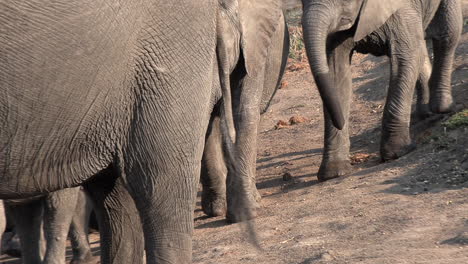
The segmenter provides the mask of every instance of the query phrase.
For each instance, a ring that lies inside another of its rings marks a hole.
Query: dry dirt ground
[[[198,201],[195,216],[194,248],[193,253],[194,263],[253,263],[258,264],[295,263],[299,264],[320,263],[428,263],[453,264],[468,263],[468,128],[444,129],[443,123],[448,116],[436,116],[426,121],[414,122],[412,129],[418,144],[417,150],[393,162],[380,163],[379,154],[380,123],[388,82],[389,65],[387,59],[357,54],[353,59],[354,83],[354,94],[350,124],[354,172],[349,176],[318,184],[316,177],[321,158],[323,131],[321,102],[305,60],[290,60],[282,89],[278,91],[269,110],[263,117],[260,128],[257,173],[257,185],[263,197],[256,224],[261,240],[262,251],[257,250],[250,244],[238,224],[230,225],[222,218],[205,218]],[[465,0],[465,22],[464,32],[457,52],[452,83],[458,110],[468,108],[468,4]],[[303,122],[274,129],[281,119],[286,125],[292,116]],[[98,254],[97,235],[92,236],[94,251]],[[293,32],[298,19],[293,16],[291,25]],[[8,263],[4,255],[0,262]],[[9,263],[20,263],[15,259]]]

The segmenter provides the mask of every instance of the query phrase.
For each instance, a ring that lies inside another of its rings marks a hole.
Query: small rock
[[[372,156],[370,154],[364,153],[354,153],[350,158],[352,166],[353,165],[355,165],[361,163],[367,162]]]
[[[294,63],[289,65],[288,70],[292,72],[302,70],[306,68],[307,66],[308,68],[308,64],[304,63]]]
[[[279,120],[275,126],[275,129],[278,129],[276,130],[280,129],[285,128],[290,126],[289,123],[283,120]]]
[[[289,123],[290,125],[294,125],[307,122],[308,120],[308,119],[302,116],[296,115],[298,116],[293,116],[289,119]]]
[[[283,80],[281,83],[280,87],[279,88],[279,89],[283,89],[287,87],[289,84],[287,81]]]
[[[330,261],[334,260],[333,256],[331,254],[327,252],[326,252],[322,254],[321,259],[321,260],[326,261]]]

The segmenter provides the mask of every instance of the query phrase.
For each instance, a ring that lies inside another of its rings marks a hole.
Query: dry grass
[[[303,35],[301,23],[302,15],[302,8],[295,8],[286,11],[286,18],[290,35],[290,48],[289,57],[293,60],[297,61],[302,62],[306,61],[306,52],[305,54]]]

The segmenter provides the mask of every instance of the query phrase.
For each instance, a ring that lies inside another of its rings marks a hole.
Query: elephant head
[[[303,18],[302,23],[304,31],[304,40],[306,45],[306,49],[314,78],[325,106],[335,127],[342,130],[344,123],[344,117],[339,101],[340,96],[337,92],[329,72],[330,71],[327,59],[327,53],[331,49],[327,44],[328,37],[333,34],[341,32],[349,32],[355,41],[359,41],[380,27],[404,4],[404,0],[380,1],[382,0],[302,0],[303,4]]]

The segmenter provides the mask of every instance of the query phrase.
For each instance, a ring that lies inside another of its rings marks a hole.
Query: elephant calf
[[[349,151],[350,146],[349,135],[349,114],[352,83],[350,64],[353,52],[368,53],[378,56],[385,55],[390,58],[391,72],[390,83],[382,121],[381,157],[384,161],[398,158],[415,148],[409,133],[412,98],[415,88],[418,87],[418,111],[422,117],[432,113],[446,113],[451,111],[453,103],[451,92],[451,74],[454,55],[462,30],[462,19],[461,2],[457,0],[393,0],[389,1],[373,0],[303,0],[303,20],[304,38],[311,69],[324,104],[325,124],[325,144],[322,162],[318,174],[319,180],[325,180],[346,174],[350,170]],[[427,48],[425,38],[432,39],[434,50],[434,65],[432,68]]]
[[[42,263],[46,264],[59,263],[65,263],[66,243],[67,237],[70,237],[73,251],[73,258],[70,264],[94,264],[99,262],[99,258],[92,255],[88,239],[88,227],[89,219],[92,208],[91,202],[85,193],[77,187],[58,191],[39,198],[34,198],[22,200],[5,200],[6,212],[15,226],[16,232],[20,239],[22,259],[23,263]],[[43,251],[45,245],[45,253]]]

